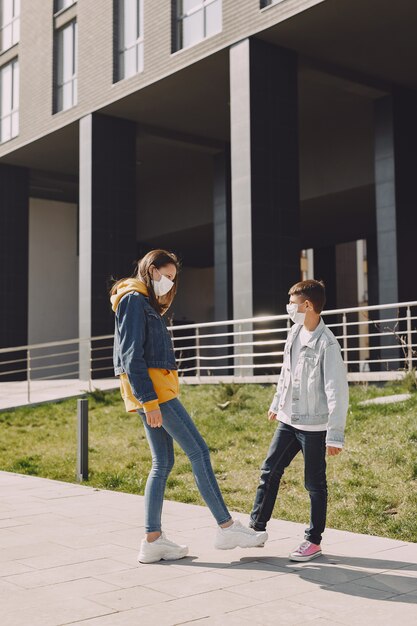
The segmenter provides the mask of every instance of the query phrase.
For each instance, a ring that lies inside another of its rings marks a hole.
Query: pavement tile
[[[406,576],[413,577],[417,577],[417,561],[416,563],[401,567],[397,569],[390,571],[390,573],[395,574],[408,575]]]
[[[395,596],[388,601],[375,603],[372,605],[363,606],[359,611],[350,612],[343,615],[338,615],[338,620],[343,624],[347,626],[367,626],[371,625],[382,626],[391,626],[398,624],[402,626],[416,626],[416,621],[417,607],[415,594],[406,594],[412,597],[403,601],[403,596]]]
[[[15,586],[9,590],[7,595],[1,596],[1,602],[2,612],[12,612],[22,608],[35,607],[37,611],[42,610],[45,605],[58,602],[63,599],[73,598],[77,604],[80,598],[87,599],[89,595],[114,591],[117,591],[117,587],[108,583],[92,578],[84,578],[82,579],[38,588],[26,589],[22,589]]]
[[[5,577],[6,582],[10,582],[25,588],[39,587],[43,586],[67,581],[80,579],[85,577],[94,576],[105,573],[119,571],[126,569],[126,565],[120,562],[114,561],[110,559],[98,559],[100,560],[90,561],[83,563],[50,568],[42,570]]]
[[[359,571],[363,571],[371,575],[386,571],[387,570],[394,570],[407,567],[411,563],[404,561],[389,560],[388,558],[376,558],[376,555],[364,556],[360,557],[344,555],[334,555],[327,553],[316,562],[324,563],[328,563],[349,569],[353,569]]]
[[[149,583],[146,586],[157,591],[169,594],[176,597],[186,597],[211,591],[224,589],[233,586],[235,583],[233,579],[215,571],[202,572],[165,581]]]
[[[26,525],[24,521],[20,521],[16,518],[12,518],[8,517],[9,518],[0,519],[0,529],[4,529],[3,528],[12,530],[12,529]]]
[[[189,570],[185,570],[175,565],[162,562],[148,565],[140,564],[137,567],[105,574],[99,574],[94,577],[122,588],[136,587],[140,585],[167,580],[173,580],[179,577],[183,577],[189,575]]]
[[[81,535],[77,532],[75,527],[71,533],[62,533],[58,535],[55,535],[53,539],[55,543],[61,546],[71,548],[89,548],[93,546],[97,546],[106,545],[111,542],[113,543],[113,538],[110,533],[101,533],[86,535]]]
[[[282,598],[291,598],[291,596],[317,591],[317,582],[303,579],[296,574],[282,574],[271,578],[253,581],[249,583],[239,584],[229,588],[230,592],[253,598],[263,602],[267,602]]]
[[[243,611],[239,611],[239,615],[236,615],[235,612],[229,613],[224,614],[219,616],[203,618],[201,619],[193,620],[192,625],[201,626],[244,626],[254,621],[252,621],[249,617],[247,621],[242,615]],[[183,624],[187,624],[187,622],[183,622]]]
[[[93,601],[97,603],[118,611],[124,611],[149,605],[157,605],[168,600],[172,600],[173,596],[166,593],[162,593],[147,587],[141,586],[137,586],[109,592],[96,594],[89,596],[89,600]]]
[[[369,576],[361,580],[361,584],[366,587],[384,591],[392,595],[405,594],[413,592],[417,592],[417,576],[408,575],[405,570],[402,574],[401,571],[391,572],[387,571],[373,576]]]
[[[376,552],[373,556],[376,558],[393,560],[394,561],[407,561],[411,564],[417,562],[417,543],[412,544],[411,543],[395,548],[387,549],[380,551]]]
[[[297,572],[299,577],[303,579],[316,581],[320,583],[327,583],[332,585],[351,582],[356,579],[361,579],[369,575],[366,571],[352,569],[328,563],[320,563],[319,558],[317,560],[305,563],[294,563],[294,572]]]
[[[342,622],[340,622],[332,616],[332,617],[328,619],[325,617],[317,617],[316,619],[308,620],[307,621],[303,620],[299,622],[300,626],[335,626],[335,625],[339,626]]]
[[[402,548],[407,546],[406,542],[372,536],[361,535],[357,535],[353,542],[351,540],[331,544],[331,553],[337,555],[342,555],[346,554],[354,556],[362,556],[374,555],[383,551],[391,551],[397,549]],[[325,538],[323,543],[325,546]]]
[[[32,571],[34,569],[30,567],[16,561],[7,561],[5,562],[0,562],[0,577],[5,577],[14,575],[21,574]]]
[[[55,553],[26,559],[20,559],[19,562],[37,570],[55,567],[62,565],[67,565],[85,562],[105,558],[110,558],[132,566],[136,565],[137,550],[134,550],[110,544],[106,544],[92,547],[77,549],[59,548]]]
[[[109,614],[112,610],[84,599],[78,599],[76,603],[71,599],[61,599],[60,601],[48,603],[42,607],[34,608],[23,607],[13,611],[3,612],[1,620],[2,626],[57,626],[70,623],[76,620],[85,620],[97,616]]]
[[[223,614],[247,606],[251,606],[252,602],[242,597],[234,596],[225,591],[215,591],[188,598],[182,598],[168,601],[158,605],[139,608],[105,617],[82,622],[82,626],[139,626],[149,626],[153,625],[162,626],[171,626],[196,620],[205,617]]]
[[[0,515],[0,626],[58,626],[66,624],[88,626],[161,626],[194,622],[207,625],[268,624],[367,625],[417,624],[417,544],[329,529],[323,541],[325,556],[309,563],[289,562],[288,554],[302,539],[305,525],[272,519],[268,527],[270,539],[263,549],[220,551],[214,549],[215,526],[208,508],[166,501],[163,514],[164,526],[172,539],[189,544],[190,555],[179,561],[145,565],[136,563],[137,553],[143,531],[144,497],[0,471],[0,498],[4,506]],[[247,516],[238,513],[235,517],[247,524]]]
[[[52,542],[43,541],[34,543],[33,535],[30,539],[31,543],[27,543],[24,539],[21,545],[13,543],[13,545],[9,547],[0,549],[0,563],[2,562],[20,559],[23,559],[52,554],[57,554],[61,549],[62,547]]]
[[[326,610],[338,615],[345,614],[359,610],[366,607],[378,606],[384,600],[389,600],[394,595],[390,592],[383,591],[364,586],[362,580],[330,586],[319,585],[314,591],[298,595],[294,595],[291,599],[296,602],[310,607],[319,608],[326,607]]]
[[[302,605],[287,599],[281,599],[269,602],[261,603],[251,607],[235,611],[234,615],[254,624],[259,624],[263,626],[272,626],[283,625],[287,626],[295,624],[303,624],[308,620],[321,617],[329,619],[332,618],[330,612],[309,607]]]
[[[239,582],[248,582],[285,575],[287,573],[285,569],[279,567],[263,561],[260,560],[256,561],[242,562],[223,569],[222,574],[230,577]]]

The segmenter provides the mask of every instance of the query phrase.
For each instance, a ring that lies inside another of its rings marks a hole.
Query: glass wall
[[[55,113],[73,107],[77,102],[77,25],[76,20],[72,22],[55,33]]]
[[[56,13],[67,8],[73,4],[74,4],[76,0],[54,0],[54,13]]]
[[[6,50],[19,42],[20,36],[20,0],[0,0],[0,51]]]
[[[0,68],[0,142],[5,142],[17,136],[19,132],[19,62],[15,58],[13,61]]]
[[[260,7],[261,9],[271,5],[279,3],[285,1],[283,0],[260,0]]]
[[[222,4],[221,0],[178,0],[175,2],[174,13],[176,22],[175,27],[175,40],[174,50],[179,50],[196,44],[206,38],[214,35],[222,31]]]
[[[116,69],[115,81],[130,77],[143,71],[144,59],[143,26],[143,0],[116,0],[115,13],[115,28],[117,36],[116,65]]]

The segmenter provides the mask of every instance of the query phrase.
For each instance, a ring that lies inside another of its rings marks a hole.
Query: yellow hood
[[[128,278],[122,282],[118,285],[116,293],[110,297],[113,311],[115,312],[122,297],[128,293],[133,292],[138,292],[148,297],[148,291],[146,285],[142,282],[137,279],[133,278]]]

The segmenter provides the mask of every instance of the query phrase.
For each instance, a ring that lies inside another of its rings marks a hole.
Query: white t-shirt
[[[293,426],[294,428],[305,431],[311,431],[318,432],[327,430],[326,425],[299,425],[291,424],[292,400],[292,381],[290,383],[287,392],[284,407],[277,413],[277,419],[282,422]],[[296,366],[298,362],[299,357],[302,346],[307,345],[311,338],[313,333],[309,331],[303,326],[297,335],[291,347],[291,381],[295,373]]]

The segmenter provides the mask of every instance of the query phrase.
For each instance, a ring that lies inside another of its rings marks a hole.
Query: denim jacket
[[[327,434],[326,443],[329,447],[333,444],[344,445],[344,432],[349,401],[349,396],[346,367],[342,358],[340,346],[337,340],[321,319],[308,344],[302,347],[293,378],[291,371],[291,347],[302,326],[297,323],[291,328],[285,345],[283,363],[276,390],[270,409],[276,414],[283,408],[288,389],[292,387],[292,400],[291,423],[300,427],[304,425],[327,425]]]
[[[115,326],[113,355],[114,371],[116,376],[124,373],[128,375],[133,394],[142,403],[158,399],[148,372],[148,368],[160,368],[170,370],[177,369],[171,337],[163,319],[150,304],[146,296],[133,290],[122,297],[115,313]]]

